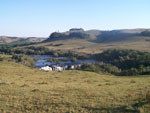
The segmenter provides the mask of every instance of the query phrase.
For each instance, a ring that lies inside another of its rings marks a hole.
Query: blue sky
[[[48,37],[51,32],[58,31],[62,32],[67,30],[71,28],[83,28],[87,30],[90,29],[94,29],[107,30],[116,29],[139,28],[150,28],[150,0],[0,0],[0,35],[15,36],[29,36]]]

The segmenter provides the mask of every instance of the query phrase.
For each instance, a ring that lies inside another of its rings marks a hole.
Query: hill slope
[[[11,62],[1,62],[0,69],[0,112],[59,112],[63,113],[70,112],[76,113],[81,112],[87,113],[92,112],[92,113],[103,112],[108,112],[117,113],[124,112],[128,113],[135,112],[145,111],[145,113],[149,111],[150,105],[144,100],[146,92],[149,90],[150,84],[150,76],[128,77],[120,77],[105,75],[98,74],[90,72],[75,71],[53,72],[46,72],[40,71],[36,69],[31,69],[22,65]]]
[[[94,30],[90,30],[86,31],[80,28],[81,29],[76,29],[70,29],[69,31],[60,33],[61,32],[55,32],[50,35],[48,39],[31,37],[29,38],[15,38],[5,37],[1,38],[1,42],[5,43],[15,41],[15,44],[20,45],[24,46],[47,47],[51,49],[59,49],[70,50],[79,52],[90,53],[90,54],[97,53],[101,52],[105,50],[114,48],[123,49],[130,49],[144,51],[150,51],[149,46],[150,48],[150,29],[128,29],[116,30],[108,31]],[[35,43],[33,46],[31,42],[42,42],[40,43]]]
[[[57,32],[51,34],[49,38],[43,41],[43,43],[35,45],[36,46],[44,46],[53,49],[64,49],[76,51],[80,52],[91,53],[98,53],[103,51],[104,50],[113,48],[126,49],[131,49],[145,51],[150,51],[149,46],[150,48],[150,35],[147,33],[142,33],[145,31],[150,31],[150,29],[131,29],[115,30],[109,31],[91,30],[85,31],[80,29],[76,29],[74,30],[70,30],[66,32],[61,33],[57,33]]]
[[[83,30],[79,29],[70,29],[69,31],[62,33],[55,32],[51,34],[49,38],[43,42],[45,42],[61,40],[74,39],[72,38],[79,39],[85,39],[91,41],[93,41],[101,43],[108,43],[115,42],[126,41],[130,41],[139,40],[139,37],[141,37],[141,40],[144,39],[145,35],[142,35],[142,32],[146,31],[150,31],[150,29],[135,29],[127,30],[129,29],[117,30],[108,31],[92,30],[85,31],[82,29]],[[150,38],[150,35],[149,36]]]
[[[24,38],[26,37],[14,37],[4,36],[0,36],[0,44],[3,44],[15,42],[21,42],[19,41],[23,42],[21,41],[32,42],[40,42],[46,39],[44,38],[30,37]]]
[[[12,37],[4,36],[0,36],[0,44],[9,43],[16,41],[22,40],[20,38],[16,37]]]

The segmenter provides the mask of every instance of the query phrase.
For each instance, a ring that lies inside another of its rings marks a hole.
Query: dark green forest
[[[107,63],[117,67],[117,68],[121,70],[118,74],[121,75],[143,75],[150,74],[150,53],[148,52],[144,52],[132,50],[128,50],[124,49],[125,50],[112,49],[114,50],[107,50],[102,53],[94,55],[94,58],[100,61],[104,61],[102,62]]]

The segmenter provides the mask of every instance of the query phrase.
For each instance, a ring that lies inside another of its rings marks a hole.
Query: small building
[[[62,71],[72,69],[70,70],[75,69],[76,69],[80,68],[82,64],[72,64],[70,65],[62,65],[64,66],[57,65],[45,66],[40,68],[40,70],[49,71]]]
[[[44,66],[46,67],[41,67],[40,70],[48,71],[52,71],[52,68],[48,66]]]
[[[52,70],[55,71],[63,71],[64,69],[64,68],[60,66],[54,65],[53,67],[52,65]]]

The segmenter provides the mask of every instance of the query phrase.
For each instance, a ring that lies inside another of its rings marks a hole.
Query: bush
[[[74,57],[70,60],[73,62],[76,62],[77,60],[78,59]]]
[[[122,71],[121,70],[117,68],[117,67],[110,64],[101,63],[89,64],[91,63],[87,63],[83,64],[80,68],[80,70],[88,71],[97,72],[103,72],[113,74],[120,75],[118,74]]]
[[[18,55],[14,54],[13,56],[12,54],[12,59],[19,63],[21,63],[25,65],[30,67],[34,67],[34,65],[35,61],[31,58],[25,55]]]
[[[46,60],[49,62],[54,62],[58,64],[59,62],[60,64],[60,60],[59,60],[55,58],[50,58]]]
[[[140,33],[142,34],[140,35],[145,36],[150,36],[150,31],[146,30]]]
[[[2,57],[0,57],[0,61],[3,61],[5,59]]]
[[[144,52],[132,50],[120,50],[114,49],[112,50],[107,50],[102,53],[94,55],[94,57],[93,58],[97,60],[102,61],[105,63],[111,64],[115,66],[121,70],[122,70],[122,73],[119,74],[122,75],[120,74],[125,75],[139,75],[139,74],[141,75],[150,74],[150,53],[148,52]]]
[[[119,68],[110,64],[106,64],[104,63],[100,65],[99,65],[101,69],[105,72],[111,73],[112,74],[119,75],[119,74],[121,71]]]
[[[84,64],[80,67],[80,70],[86,71],[99,72],[100,70],[98,66],[97,68],[97,66],[93,64],[86,63]]]

